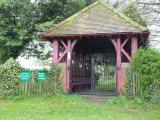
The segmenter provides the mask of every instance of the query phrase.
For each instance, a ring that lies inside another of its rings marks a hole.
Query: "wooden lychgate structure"
[[[65,73],[66,77],[64,85],[64,91],[71,93],[84,93],[87,91],[92,94],[97,94],[101,92],[109,94],[113,89],[115,94],[119,94],[122,90],[124,93],[125,89],[126,73],[126,68],[131,61],[135,53],[140,46],[144,46],[146,42],[147,38],[149,34],[147,27],[141,25],[137,23],[123,14],[118,12],[117,10],[106,4],[97,1],[67,19],[56,25],[41,36],[45,40],[52,42],[53,46],[53,63],[56,64],[62,62],[66,64],[66,68]]]

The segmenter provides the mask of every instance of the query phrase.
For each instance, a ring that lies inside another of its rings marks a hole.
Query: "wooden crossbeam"
[[[67,50],[65,50],[62,54],[58,61],[58,62],[62,62],[61,61],[66,54],[67,54]]]
[[[124,47],[127,43],[129,40],[129,38],[125,39],[125,40],[121,45],[121,53],[122,53],[126,56],[129,61],[130,62],[131,62],[131,58],[129,54],[128,54],[124,48]],[[117,44],[119,39],[120,41],[120,38],[116,39],[111,39],[111,41],[113,44],[116,50],[116,54],[117,52]]]
[[[131,58],[129,54],[128,54],[124,48],[124,47],[129,40],[129,38],[128,38],[122,43],[121,48],[121,52],[126,56],[129,61],[130,62],[131,62]]]
[[[65,42],[61,40],[60,42],[61,42],[65,49],[67,49],[67,45],[64,43]]]
[[[131,58],[127,52],[122,48],[121,51],[127,58],[129,61],[130,62],[131,62]]]
[[[121,47],[123,48],[126,44],[128,42],[129,38],[128,38],[123,42]]]
[[[78,40],[74,40],[72,43],[71,47],[71,51],[73,51],[74,47]]]
[[[65,49],[58,61],[58,62],[62,62],[61,61],[63,58],[67,53],[67,45],[63,42],[65,41],[60,40],[62,41],[60,41],[63,46]]]
[[[117,43],[115,39],[111,39],[111,41],[113,44],[116,50],[117,47]],[[118,51],[116,51],[116,52],[117,52]]]
[[[62,41],[60,41],[63,46],[65,49],[58,61],[58,62],[62,62],[60,61],[65,57],[63,56],[67,55],[67,52],[68,46],[65,42],[61,40]],[[74,47],[76,44],[78,40],[74,40],[71,44],[71,49],[70,47],[71,51],[72,52],[74,48]]]

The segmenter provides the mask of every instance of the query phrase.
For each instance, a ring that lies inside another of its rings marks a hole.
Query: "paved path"
[[[87,101],[92,102],[99,104],[101,104],[105,103],[110,99],[113,97],[111,96],[112,97],[108,96],[99,96],[87,95],[83,95],[83,96]]]

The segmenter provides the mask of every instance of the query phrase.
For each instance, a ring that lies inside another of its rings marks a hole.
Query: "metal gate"
[[[104,95],[111,96],[116,95],[116,66],[112,63],[108,60],[110,59],[98,58],[94,58],[92,61],[93,64],[94,62],[94,70],[93,68],[95,75],[95,79],[92,80],[95,80],[95,94],[98,95]]]
[[[89,95],[106,96],[111,96],[116,95],[116,66],[108,61],[108,59],[102,57],[92,56],[93,57],[86,56],[82,56],[84,57],[77,58],[72,60],[71,69],[71,79],[70,84],[72,93],[80,94],[85,95]]]

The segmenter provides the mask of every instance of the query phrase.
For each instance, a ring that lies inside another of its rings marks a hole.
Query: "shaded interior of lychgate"
[[[88,37],[79,40],[74,48],[72,56],[71,67],[71,78],[70,82],[71,92],[73,93],[82,94],[111,95],[116,95],[116,85],[117,87],[116,80],[116,53],[115,48],[113,44],[109,38],[99,37],[86,38]],[[125,57],[123,60],[125,61]]]

